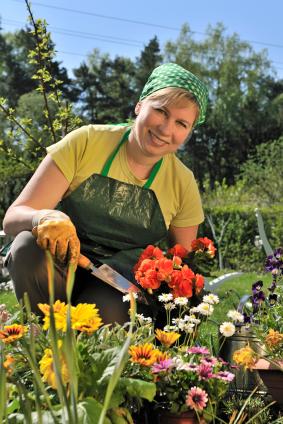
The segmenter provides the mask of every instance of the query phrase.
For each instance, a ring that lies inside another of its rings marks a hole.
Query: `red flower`
[[[157,275],[156,265],[156,261],[151,259],[144,259],[141,263],[138,269],[135,274],[135,279],[139,282],[142,287],[146,289],[150,288],[152,289],[156,289],[160,287],[161,281],[158,280]]]
[[[171,280],[169,284],[168,284],[173,290],[173,296],[176,297],[185,297],[189,298],[192,297],[193,293],[193,280],[195,277],[195,275],[191,269],[186,265],[185,264],[181,270],[174,270],[171,276]]]
[[[202,237],[204,238],[199,238],[192,241],[191,246],[193,251],[198,252],[207,252],[208,254],[211,258],[215,256],[215,253],[216,249],[212,241],[206,237]]]
[[[199,294],[202,290],[204,286],[204,277],[200,274],[196,274],[195,277],[195,290],[196,294]]]
[[[170,277],[173,271],[173,261],[164,257],[158,260],[156,265],[157,269],[157,277],[159,281],[166,281],[166,282],[170,281]]]
[[[177,256],[181,258],[183,258],[187,255],[188,251],[188,250],[183,247],[182,245],[178,244],[176,244],[173,248],[169,249],[167,253],[170,254],[174,255],[172,256]]]
[[[152,245],[148,245],[141,254],[138,261],[135,266],[134,265],[133,271],[136,272],[140,265],[143,261],[145,259],[159,259],[163,257],[164,257],[162,250]]]

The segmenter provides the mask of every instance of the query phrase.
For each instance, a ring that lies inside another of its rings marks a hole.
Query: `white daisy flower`
[[[236,329],[234,324],[230,322],[223,322],[220,326],[220,333],[224,335],[226,337],[230,337],[235,333]]]
[[[123,302],[130,302],[130,293],[128,293],[122,297]],[[138,298],[138,294],[134,292],[132,292],[134,299],[137,299]]]
[[[214,309],[212,305],[204,302],[202,302],[197,306],[197,310],[199,313],[203,315],[208,316],[212,315]]]
[[[194,330],[195,325],[192,323],[186,323],[184,326],[183,331],[189,334],[191,334]]]
[[[173,302],[169,302],[165,304],[164,307],[166,310],[172,310],[176,308],[176,306]]]
[[[167,325],[165,327],[164,325],[163,331],[168,332],[174,331],[178,331],[178,327],[177,326]]]
[[[229,310],[227,314],[227,317],[231,319],[232,321],[236,322],[240,322],[240,323],[244,322],[244,317],[241,313],[236,310]]]
[[[202,300],[204,301],[202,302],[208,303],[213,305],[214,304],[218,304],[219,302],[219,297],[216,295],[212,293],[209,294],[204,296]]]
[[[188,304],[188,299],[185,297],[178,297],[174,299],[174,303],[177,305],[184,306]]]
[[[190,314],[198,313],[199,312],[198,307],[194,307],[190,309]]]
[[[164,293],[160,295],[159,294],[158,299],[161,303],[162,302],[166,303],[171,301],[172,299],[173,301],[173,294],[169,293]]]

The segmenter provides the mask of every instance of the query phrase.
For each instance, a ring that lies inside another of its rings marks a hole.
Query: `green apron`
[[[125,132],[117,147],[107,160],[100,174],[94,174],[87,179],[75,190],[61,202],[61,209],[70,217],[76,228],[81,244],[81,252],[97,263],[106,263],[134,282],[132,269],[143,249],[150,244],[157,244],[167,237],[167,230],[162,212],[155,194],[150,187],[162,163],[162,159],[155,165],[145,185],[141,187],[108,177],[109,170],[113,161],[122,145],[127,141],[130,129]]]

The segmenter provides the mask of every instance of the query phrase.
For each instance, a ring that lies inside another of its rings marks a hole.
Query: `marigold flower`
[[[53,304],[53,306],[55,325],[56,329],[59,330],[66,331],[67,321],[67,305],[59,300],[55,300],[57,301]],[[44,323],[43,328],[44,330],[48,330],[50,326],[50,305],[46,304],[44,304],[39,303],[38,308],[43,312],[45,316],[43,319]]]
[[[166,332],[159,329],[156,329],[155,334],[156,332],[156,338],[160,341],[163,346],[169,347],[173,344],[179,339],[180,336],[181,335],[175,332]]]
[[[257,354],[252,349],[250,346],[247,346],[234,352],[233,357],[233,359],[237,365],[242,365],[246,368],[244,369],[252,369],[254,366],[258,358]]]
[[[154,348],[153,344],[149,343],[146,343],[142,345],[136,345],[138,346],[133,345],[129,347],[129,353],[131,357],[131,361],[134,362],[138,363],[145,366],[149,366],[153,365],[154,362],[156,362],[156,358],[160,351]]]
[[[42,380],[48,383],[53,389],[57,389],[55,371],[53,358],[53,354],[52,349],[48,348],[44,350],[44,354],[42,358],[39,362],[41,375],[43,375]],[[65,358],[61,348],[62,348],[62,342],[60,339],[58,343],[59,351],[60,371],[63,384],[66,385],[70,381],[70,377]]]
[[[180,258],[184,258],[187,254],[188,252],[189,251],[182,246],[183,245],[177,244],[172,247],[173,248],[168,249],[168,254],[170,254],[174,256],[178,256]]]
[[[15,361],[15,359],[12,355],[8,354],[6,357],[5,361],[3,362],[3,366],[6,370],[8,375],[11,375],[13,372],[13,365]]]
[[[205,408],[208,401],[208,396],[206,392],[200,388],[193,386],[188,392],[186,399],[186,403],[190,408],[195,410],[197,411],[201,411]]]
[[[272,348],[277,346],[282,343],[283,343],[283,334],[279,332],[272,329],[269,329],[269,333],[268,334],[265,338],[265,343],[268,347],[272,349]]]
[[[102,324],[102,320],[99,315],[98,310],[95,304],[79,304],[75,307],[71,307],[71,323],[72,329],[81,331],[83,332],[92,333],[98,329]]]
[[[12,325],[4,326],[3,330],[0,330],[0,340],[1,340],[6,344],[11,343],[23,337],[23,336],[27,330],[26,326],[15,324]]]

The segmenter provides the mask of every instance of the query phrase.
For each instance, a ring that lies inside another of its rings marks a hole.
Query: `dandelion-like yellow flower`
[[[67,305],[59,300],[57,300],[53,305],[55,324],[56,329],[59,330],[66,331],[67,323],[66,316],[67,318]],[[43,328],[44,330],[48,330],[50,326],[50,305],[46,304],[43,304],[39,303],[38,305],[39,309],[43,312],[45,316],[43,320],[44,322]]]
[[[8,375],[11,375],[13,372],[13,365],[15,361],[14,357],[12,355],[8,354],[6,357],[5,361],[3,362],[3,366],[6,370]]]
[[[269,333],[268,334],[265,338],[265,344],[271,349],[278,346],[279,344],[283,343],[283,334],[279,332],[272,329],[269,329]]]
[[[53,389],[57,389],[55,371],[53,358],[53,354],[52,349],[48,348],[44,350],[44,354],[42,358],[39,362],[41,375],[43,375],[42,380],[48,383]],[[70,381],[70,377],[65,358],[61,348],[62,346],[62,341],[58,341],[59,353],[60,369],[62,381],[64,385]]]
[[[72,307],[71,312],[71,321],[73,330],[78,330],[83,332],[92,333],[98,329],[102,324],[102,320],[99,314],[95,304],[79,304],[75,307]]]
[[[170,347],[173,344],[179,339],[180,336],[181,335],[175,332],[166,332],[159,329],[156,329],[156,338],[160,341],[162,345],[166,347]]]
[[[15,324],[12,325],[4,326],[3,330],[0,330],[0,339],[6,344],[10,343],[23,337],[23,336],[27,330],[26,326]]]
[[[131,356],[131,361],[134,362],[141,364],[141,365],[150,366],[156,361],[156,356],[158,355],[159,351],[155,349],[153,345],[149,343],[144,343],[146,344],[134,346],[135,345],[133,345],[129,347],[129,353]]]
[[[252,369],[257,361],[258,357],[258,355],[253,350],[250,346],[247,346],[234,352],[233,357],[233,359],[237,365],[242,365],[247,369]]]

